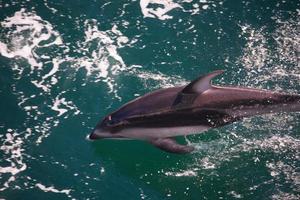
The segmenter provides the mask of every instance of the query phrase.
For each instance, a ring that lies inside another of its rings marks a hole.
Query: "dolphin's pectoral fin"
[[[197,97],[199,95],[209,89],[212,88],[211,84],[211,80],[215,77],[219,75],[225,71],[222,70],[218,70],[204,76],[202,76],[196,79],[183,88],[178,94],[172,105],[173,108],[180,108],[191,105]]]
[[[195,147],[183,145],[178,144],[173,138],[159,138],[157,139],[152,140],[149,142],[158,148],[167,152],[181,154],[189,153],[193,151]]]

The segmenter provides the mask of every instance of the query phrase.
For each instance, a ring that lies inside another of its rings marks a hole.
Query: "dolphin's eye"
[[[109,116],[106,121],[106,125],[109,126],[113,126],[121,122],[119,121],[121,120],[119,120],[115,118],[111,118],[113,117]]]

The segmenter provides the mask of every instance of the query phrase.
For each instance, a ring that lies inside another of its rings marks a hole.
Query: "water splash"
[[[283,90],[289,89],[290,92],[294,92],[292,86],[298,83],[300,79],[299,73],[300,69],[299,60],[300,32],[297,27],[299,23],[299,16],[284,21],[280,16],[274,16],[273,19],[276,24],[276,29],[272,32],[268,32],[265,27],[255,28],[248,24],[242,25],[240,26],[242,31],[240,36],[246,39],[246,43],[241,57],[237,60],[236,64],[239,65],[244,66],[247,78],[247,81],[241,81],[241,82],[250,86],[266,88],[268,84],[272,84],[276,90]]]

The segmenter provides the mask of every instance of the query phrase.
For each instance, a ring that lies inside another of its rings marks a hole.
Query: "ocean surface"
[[[176,155],[160,151],[144,141],[118,140],[88,141],[86,137],[101,118],[133,99],[156,89],[185,84],[199,76],[218,69],[227,70],[224,74],[213,81],[217,85],[235,85],[300,94],[300,2],[296,0],[135,0],[114,1],[85,0],[38,0],[34,1],[0,0],[0,199],[14,200],[53,199],[99,199],[103,200],[144,199],[154,200],[244,199],[281,199],[300,200],[300,113],[281,113],[254,117],[197,135],[177,138],[182,143],[189,143],[197,149],[194,153],[186,155]]]

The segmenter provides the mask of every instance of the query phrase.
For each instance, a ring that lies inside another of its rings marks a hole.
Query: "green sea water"
[[[182,143],[189,143],[197,149],[194,153],[186,155],[176,155],[164,152],[143,141],[125,140],[110,140],[91,142],[85,138],[101,118],[133,99],[156,89],[185,84],[200,75],[219,69],[227,71],[213,82],[218,85],[236,85],[292,93],[300,93],[300,2],[295,0],[177,0],[86,1],[80,0],[66,1],[40,0],[32,1],[0,0],[0,199],[111,199],[115,200],[132,199],[194,199],[300,199],[300,131],[299,113],[284,113],[254,117],[197,135],[177,139]]]

